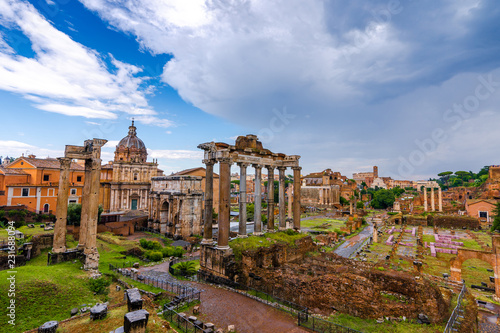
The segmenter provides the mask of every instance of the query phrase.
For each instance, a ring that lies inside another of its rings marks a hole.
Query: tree
[[[450,176],[454,173],[451,171],[445,171],[447,172],[442,172],[437,175],[442,179],[440,179],[443,184],[447,186]]]
[[[387,209],[387,208],[392,206],[395,200],[395,196],[393,192],[391,190],[381,189],[374,193],[373,199],[371,203],[372,207],[376,209]]]
[[[80,226],[82,205],[80,204],[70,204],[69,206],[68,204],[67,220],[67,224],[69,225]],[[101,216],[103,209],[102,205],[99,205],[98,212],[98,222],[100,222]]]
[[[500,231],[500,202],[498,203],[497,203],[493,211],[491,212],[495,215],[492,227],[491,226],[491,231]]]
[[[349,201],[342,196],[340,196],[340,204],[343,205],[348,205],[349,203]]]

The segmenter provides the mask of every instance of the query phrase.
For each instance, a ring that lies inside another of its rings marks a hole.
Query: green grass
[[[335,219],[321,218],[316,218],[314,219],[310,219],[302,221],[301,222],[301,227],[303,228],[307,228],[314,229],[320,231],[335,231],[335,229],[341,229],[339,228],[345,226],[345,221]],[[324,225],[328,225],[326,228],[322,227]]]
[[[30,228],[26,226],[23,226],[16,229],[17,230],[21,232],[25,235],[25,237],[41,234],[53,234],[54,230],[44,231],[44,228],[40,228],[39,224],[43,224],[36,222],[38,223],[34,223],[35,227],[36,228]],[[8,233],[6,229],[0,228],[0,240],[6,240],[8,237]]]
[[[292,235],[289,235],[285,232],[277,232],[275,233],[267,233],[262,237],[255,236],[251,236],[246,238],[238,238],[230,242],[229,245],[232,249],[236,260],[240,260],[242,256],[243,251],[259,249],[257,248],[261,247],[268,247],[277,242],[282,243],[286,243],[292,246],[294,246],[296,240],[309,236],[306,234],[300,233],[296,233]]]
[[[68,262],[52,266],[40,266],[43,256],[39,259],[17,268],[16,281],[16,328],[12,332],[20,332],[38,327],[46,321],[55,320],[59,321],[70,317],[70,309],[84,304],[95,303],[104,301],[104,295],[94,296],[88,285],[87,273],[80,269],[81,263]],[[0,317],[5,318],[5,310],[9,301],[7,293],[3,291],[0,295]],[[0,290],[4,291],[8,290],[8,271],[0,271]]]
[[[422,325],[415,322],[404,321],[395,323],[387,321],[383,323],[379,324],[373,319],[363,319],[346,314],[338,313],[332,316],[328,319],[340,325],[364,332],[373,332],[396,333],[418,333],[441,332],[444,330],[445,324]]]

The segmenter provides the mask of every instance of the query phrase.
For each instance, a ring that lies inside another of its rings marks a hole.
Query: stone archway
[[[450,266],[451,274],[450,278],[455,281],[462,281],[462,266],[465,261],[469,259],[478,259],[484,261],[488,263],[492,266],[494,273],[495,289],[495,293],[496,297],[500,298],[500,235],[492,236],[492,252],[488,252],[475,250],[465,249],[458,249],[458,253],[456,257],[450,261]]]
[[[169,212],[170,205],[169,205],[168,201],[164,201],[161,206],[160,213],[160,232],[164,234],[167,233],[168,220]]]

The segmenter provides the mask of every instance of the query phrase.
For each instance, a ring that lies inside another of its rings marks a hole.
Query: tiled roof
[[[178,172],[172,175],[173,176],[186,175],[198,170],[202,170],[205,171],[205,168],[201,167],[197,167],[197,168],[186,169]],[[213,175],[214,177],[218,177],[220,176],[216,173],[214,173]]]
[[[40,158],[31,158],[21,157],[19,158],[29,163],[35,167],[40,168],[54,169],[58,169],[60,168],[60,164],[58,160],[54,158],[38,159]],[[72,162],[70,168],[72,170],[84,170],[84,167],[74,162]]]
[[[25,175],[26,173],[21,169],[7,168],[0,166],[0,173],[7,175]]]

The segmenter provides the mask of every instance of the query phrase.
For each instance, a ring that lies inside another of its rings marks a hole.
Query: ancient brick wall
[[[323,254],[318,257],[307,258],[299,264],[293,263],[286,264],[281,267],[272,269],[267,268],[255,269],[253,273],[262,277],[261,281],[253,281],[253,286],[259,289],[272,290],[274,295],[291,301],[307,307],[314,311],[327,315],[336,310],[363,318],[398,317],[416,318],[419,313],[425,313],[432,322],[440,322],[446,319],[448,315],[449,301],[444,299],[440,290],[435,284],[421,277],[417,279],[412,275],[408,273],[389,270],[385,268],[381,270],[368,264],[339,257],[333,254]]]
[[[463,216],[434,216],[430,215],[427,217],[428,221],[428,226],[432,226],[444,228],[456,228],[454,229],[460,228],[460,229],[464,227],[468,229],[475,229],[479,228],[479,221],[475,218]]]
[[[32,251],[32,257],[34,257],[40,255],[42,250],[49,248],[52,248],[53,242],[53,234],[40,234],[38,235],[34,235],[31,240],[33,244]]]

